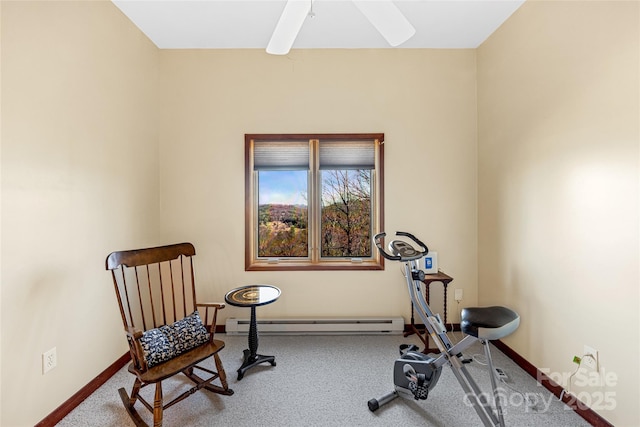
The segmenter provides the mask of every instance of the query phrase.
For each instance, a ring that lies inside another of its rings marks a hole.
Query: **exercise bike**
[[[429,253],[427,246],[410,233],[397,232],[396,236],[408,237],[413,243],[402,240],[393,240],[388,244],[389,253],[383,249],[381,241],[387,233],[376,234],[374,242],[381,255],[388,260],[403,262],[405,275],[410,297],[414,307],[440,352],[436,355],[426,355],[418,351],[416,346],[401,348],[401,357],[394,362],[394,390],[378,399],[371,399],[368,403],[370,411],[374,412],[387,403],[400,396],[421,400],[427,399],[429,393],[437,383],[443,366],[450,367],[468,399],[485,426],[505,426],[503,414],[500,404],[495,373],[490,352],[489,341],[499,339],[509,335],[518,328],[520,319],[518,314],[508,308],[499,306],[464,308],[461,313],[461,329],[465,336],[461,341],[454,345],[449,338],[445,327],[439,315],[432,312],[424,297],[423,282],[425,275],[419,267],[419,260]],[[494,403],[490,403],[466,368],[466,364],[472,361],[463,356],[463,351],[478,341],[483,346],[489,369]],[[415,248],[412,243],[420,248]]]

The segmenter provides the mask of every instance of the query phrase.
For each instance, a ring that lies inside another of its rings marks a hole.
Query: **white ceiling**
[[[214,49],[237,48],[266,48],[268,42],[285,5],[286,0],[112,0],[115,5],[145,34],[161,49],[209,48]],[[393,0],[397,7],[416,29],[416,34],[399,48],[476,48],[523,4],[525,0]],[[307,17],[292,48],[390,48],[385,40],[350,0],[313,0],[314,18]]]

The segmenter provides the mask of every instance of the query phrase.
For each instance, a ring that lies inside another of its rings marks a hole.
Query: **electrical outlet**
[[[57,366],[57,356],[56,347],[55,347],[47,351],[42,354],[42,373],[45,374]]]
[[[460,302],[463,298],[463,289],[455,289],[455,294],[454,296],[456,301]]]
[[[598,351],[586,345],[584,347],[584,355],[582,359],[582,365],[590,368],[595,370],[599,370],[598,355]]]

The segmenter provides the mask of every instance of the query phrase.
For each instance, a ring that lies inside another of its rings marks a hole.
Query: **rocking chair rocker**
[[[193,246],[190,242],[144,249],[113,252],[106,258],[106,269],[111,271],[132,360],[127,370],[136,376],[130,397],[124,388],[119,389],[119,394],[130,416],[137,426],[147,426],[134,407],[138,400],[152,413],[154,427],[162,426],[163,410],[184,399],[202,388],[223,395],[232,395],[233,391],[228,386],[224,369],[218,354],[225,346],[224,342],[214,338],[218,310],[224,308],[223,303],[200,303],[196,301],[195,284],[192,257],[196,254]],[[166,404],[163,400],[162,381],[183,372],[196,385]],[[155,391],[153,404],[146,401],[140,394],[141,389],[155,383]],[[197,365],[213,355],[216,371]],[[205,372],[206,380],[195,373],[195,369]],[[211,384],[218,378],[220,385]]]

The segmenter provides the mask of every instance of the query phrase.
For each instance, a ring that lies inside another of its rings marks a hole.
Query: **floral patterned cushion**
[[[159,364],[167,361],[198,346],[207,342],[209,338],[209,334],[202,322],[197,310],[190,315],[170,325],[165,325],[158,328],[146,331],[140,339],[141,344],[148,367],[152,367]]]

